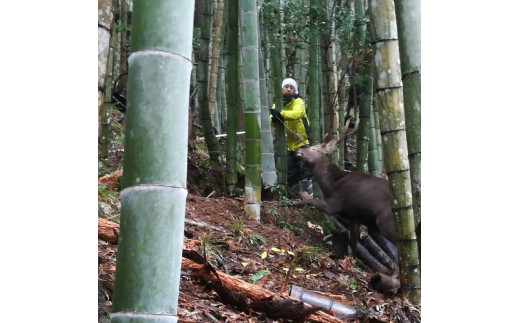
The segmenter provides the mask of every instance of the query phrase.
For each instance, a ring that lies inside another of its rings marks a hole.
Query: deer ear
[[[333,152],[336,148],[336,140],[334,139],[330,141],[326,144],[325,150],[326,154],[329,154]]]

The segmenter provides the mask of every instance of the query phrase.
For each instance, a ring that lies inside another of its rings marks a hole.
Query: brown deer
[[[349,172],[342,171],[330,161],[331,154],[336,148],[336,139],[331,141],[306,148],[297,150],[298,155],[308,164],[314,175],[314,179],[322,190],[324,198],[298,201],[293,202],[293,205],[312,205],[334,217],[350,221],[350,238],[349,243],[354,253],[360,235],[359,228],[360,224],[365,225],[370,235],[378,240],[379,233],[395,245],[395,232],[393,216],[391,212],[390,195],[386,180],[357,171]],[[350,135],[346,133],[341,140]],[[396,254],[392,254],[393,258],[396,259]]]

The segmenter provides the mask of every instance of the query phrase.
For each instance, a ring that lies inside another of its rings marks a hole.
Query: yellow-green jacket
[[[284,119],[287,144],[287,151],[294,151],[298,148],[304,145],[309,144],[309,140],[307,135],[306,128],[309,124],[305,109],[305,105],[303,99],[298,96],[285,105],[281,111],[281,114]],[[275,108],[274,103],[272,108]]]

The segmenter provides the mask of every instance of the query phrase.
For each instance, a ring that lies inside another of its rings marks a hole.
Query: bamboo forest
[[[98,322],[421,322],[421,4],[420,0],[98,0]]]

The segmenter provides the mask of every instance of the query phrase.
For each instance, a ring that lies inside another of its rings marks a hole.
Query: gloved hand
[[[275,122],[283,122],[284,120],[283,116],[281,115],[280,111],[279,111],[275,109],[269,109],[270,114],[272,115],[274,123]]]

